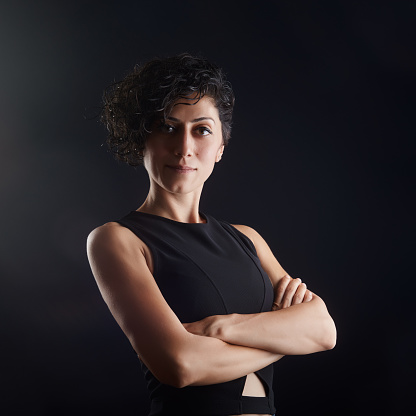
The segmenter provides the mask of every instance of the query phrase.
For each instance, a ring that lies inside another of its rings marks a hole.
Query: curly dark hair
[[[110,150],[117,159],[125,162],[132,166],[136,166],[142,163],[143,156],[146,140],[156,120],[167,118],[178,99],[188,99],[189,95],[195,93],[197,101],[186,105],[194,105],[205,95],[212,98],[219,113],[219,118],[222,124],[222,133],[224,145],[228,143],[231,134],[232,116],[234,104],[234,96],[231,85],[226,79],[224,72],[215,65],[203,58],[184,53],[179,55],[167,58],[156,58],[142,65],[136,65],[133,70],[124,79],[109,86],[102,95],[104,104],[101,115],[101,120],[107,128],[109,133],[107,141]]]

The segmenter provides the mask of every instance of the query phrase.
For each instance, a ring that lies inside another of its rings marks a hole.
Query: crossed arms
[[[217,315],[208,317],[200,321],[183,325],[187,330],[198,335],[214,337],[232,344],[261,349],[283,355],[301,355],[331,349],[335,346],[336,338],[335,324],[329,314],[323,300],[307,289],[305,284],[299,278],[293,279],[283,270],[266,243],[256,231],[246,226],[236,225],[235,227],[246,235],[253,241],[263,268],[271,279],[275,290],[275,299],[272,311],[254,314],[243,314]]]
[[[116,223],[108,223],[94,230],[88,237],[87,250],[91,267],[101,293],[111,312],[141,359],[157,378],[163,383],[179,387],[220,383],[235,379],[258,370],[280,359],[283,355],[296,354],[306,354],[333,348],[336,336],[335,327],[322,299],[310,292],[298,279],[290,279],[279,264],[262,238],[251,227],[235,226],[253,241],[264,269],[271,279],[276,293],[275,301],[277,305],[273,311],[258,314],[213,316],[194,323],[182,324],[164,299],[151,273],[144,243],[129,230]]]

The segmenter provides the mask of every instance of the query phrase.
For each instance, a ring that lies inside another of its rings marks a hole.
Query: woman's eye
[[[175,129],[173,126],[165,123],[161,123],[160,127],[159,127],[162,132],[168,133],[172,133]]]
[[[200,127],[196,130],[198,130],[198,133],[204,136],[211,134],[212,134],[212,132],[209,128],[205,127]]]

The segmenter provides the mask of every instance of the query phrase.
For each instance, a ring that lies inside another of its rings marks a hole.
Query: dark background
[[[237,96],[232,140],[213,176],[207,183],[201,206],[203,211],[233,223],[249,224],[264,235],[284,268],[293,276],[299,276],[325,300],[338,328],[338,343],[334,351],[299,357],[286,357],[276,365],[275,389],[279,415],[385,415],[410,414],[415,370],[413,235],[415,208],[412,183],[415,152],[415,1],[285,1],[260,2],[134,1],[0,2],[0,96],[1,288],[0,292],[2,413],[13,415],[146,415],[147,398],[138,360],[102,301],[86,260],[85,239],[92,229],[136,209],[146,196],[148,182],[143,168],[134,169],[114,161],[102,145],[107,134],[96,118],[103,88],[116,79],[120,79],[133,65],[158,55],[167,56],[186,51],[201,54],[224,68]]]

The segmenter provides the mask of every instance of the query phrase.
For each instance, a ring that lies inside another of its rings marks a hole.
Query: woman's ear
[[[224,149],[224,145],[222,145],[218,151],[217,153],[216,162],[219,162],[221,160],[223,153]]]

